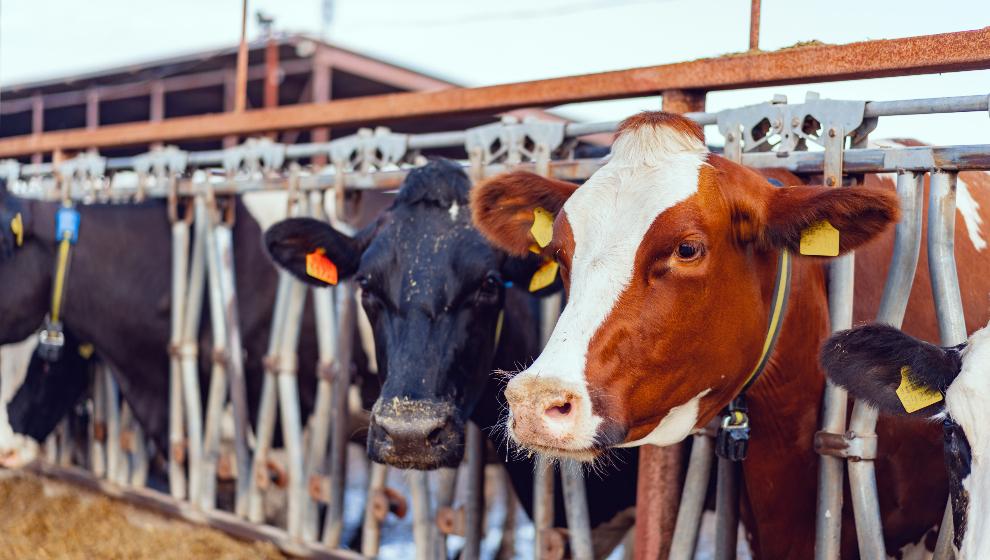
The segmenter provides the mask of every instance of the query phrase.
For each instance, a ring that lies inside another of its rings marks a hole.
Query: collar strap
[[[792,263],[793,256],[787,249],[781,251],[778,257],[777,269],[773,292],[773,303],[770,310],[767,333],[765,338],[761,355],[756,365],[748,376],[740,394],[745,393],[755,382],[765,369],[774,350],[782,325],[790,291]]]
[[[496,353],[501,339],[503,328],[505,311],[503,307],[499,312],[497,320],[496,327],[494,342],[494,346]]]

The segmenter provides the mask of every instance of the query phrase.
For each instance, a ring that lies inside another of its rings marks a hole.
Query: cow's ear
[[[820,357],[823,368],[832,382],[848,390],[851,395],[872,404],[882,411],[890,414],[928,416],[942,412],[944,408],[944,392],[957,376],[961,366],[960,348],[943,348],[914,338],[889,325],[871,324],[835,333],[823,345]]]
[[[899,219],[899,204],[894,191],[877,188],[856,187],[850,188],[832,188],[816,186],[794,186],[770,190],[760,229],[756,237],[765,248],[789,249],[793,252],[821,256],[833,256],[851,251],[875,237]]]
[[[525,257],[539,240],[534,237],[534,222],[555,217],[577,186],[568,182],[544,177],[530,172],[516,171],[495,176],[480,183],[471,190],[472,217],[475,225],[493,245],[516,257]],[[550,215],[541,219],[536,215],[541,209]]]
[[[323,286],[348,278],[356,272],[366,243],[361,241],[362,235],[355,238],[340,232],[327,223],[309,218],[291,218],[277,223],[268,229],[264,235],[264,244],[269,256],[276,265],[288,271],[301,280],[312,285]]]

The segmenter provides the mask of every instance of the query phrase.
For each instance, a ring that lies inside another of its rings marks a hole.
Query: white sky
[[[466,0],[336,0],[333,20],[327,38],[344,46],[467,85],[485,85],[675,62],[747,49],[749,0],[501,0],[495,3]],[[6,85],[234,44],[239,38],[240,0],[0,0],[0,84]],[[763,0],[761,48],[770,50],[811,39],[837,43],[975,29],[990,25],[990,0],[829,0],[809,1]],[[990,70],[938,75],[709,93],[708,108],[714,110],[769,100],[774,93],[784,93],[793,101],[801,100],[810,88],[830,98],[881,100],[959,95],[990,94]],[[935,144],[990,143],[990,119],[984,113],[884,118],[874,137],[910,136]],[[322,0],[249,0],[250,13],[260,9],[275,16],[278,30],[320,33]],[[617,120],[641,109],[659,107],[657,98],[638,99],[563,106],[563,115],[586,120]],[[248,34],[258,34],[252,16]]]

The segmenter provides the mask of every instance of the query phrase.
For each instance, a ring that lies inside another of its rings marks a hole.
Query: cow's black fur
[[[960,371],[962,347],[944,348],[916,339],[891,326],[882,324],[869,324],[835,333],[823,344],[820,357],[823,367],[832,381],[845,388],[855,397],[868,402],[888,414],[908,414],[895,393],[901,382],[901,367],[909,366],[908,379],[917,386],[944,393]],[[943,401],[912,413],[917,416],[929,416],[940,411],[944,405]]]

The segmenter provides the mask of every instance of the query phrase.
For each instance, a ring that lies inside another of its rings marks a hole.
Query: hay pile
[[[163,559],[187,560],[200,558],[219,559],[280,559],[284,558],[273,545],[266,543],[249,543],[237,540],[211,529],[197,527],[180,521],[166,519],[115,500],[65,484],[18,472],[0,471],[0,560],[46,559]]]

